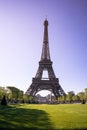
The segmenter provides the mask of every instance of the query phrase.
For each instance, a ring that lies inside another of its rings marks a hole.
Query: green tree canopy
[[[8,98],[9,98],[14,100],[23,99],[23,91],[22,91],[19,89],[13,86],[7,86],[8,91],[9,90],[8,94]]]
[[[6,96],[7,90],[4,88],[6,87],[1,87],[0,85],[0,99],[2,99],[5,94]]]

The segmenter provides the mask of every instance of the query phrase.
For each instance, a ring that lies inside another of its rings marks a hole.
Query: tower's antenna
[[[48,18],[47,14],[46,16],[45,14],[45,20],[49,19]]]

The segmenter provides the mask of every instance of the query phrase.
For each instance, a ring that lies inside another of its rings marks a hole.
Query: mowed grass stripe
[[[74,128],[72,129],[76,128],[80,129],[78,128],[87,128],[87,105],[77,104],[64,104],[62,105],[42,105],[40,109],[39,107],[40,110],[41,108],[47,112],[52,123],[52,125],[53,123],[56,129],[61,128]]]
[[[13,105],[6,107],[4,107],[0,106],[0,127],[5,128],[16,128],[29,129],[51,129],[49,130],[54,129],[86,129],[87,127],[87,104],[64,104],[52,105],[42,104],[36,105],[30,104],[23,104],[19,105]],[[6,127],[5,127],[4,122],[6,125]]]

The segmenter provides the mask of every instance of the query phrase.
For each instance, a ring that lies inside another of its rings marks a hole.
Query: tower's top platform
[[[44,25],[47,26],[48,26],[48,22],[47,17],[44,22]]]

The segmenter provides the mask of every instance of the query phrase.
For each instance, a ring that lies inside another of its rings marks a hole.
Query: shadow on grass
[[[25,130],[29,129],[33,130],[32,129],[40,130],[41,129],[45,130],[47,129],[51,130],[54,129],[48,117],[48,115],[45,111],[36,109],[30,109],[14,107],[6,106],[7,107],[1,106],[0,107],[0,128],[2,128],[2,130],[17,129],[15,130],[20,129],[25,129]]]

